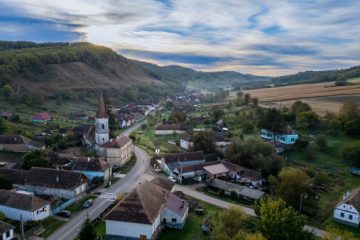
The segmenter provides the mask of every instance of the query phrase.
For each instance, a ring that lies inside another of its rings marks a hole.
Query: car
[[[71,212],[67,210],[64,210],[60,212],[57,214],[57,216],[65,218],[70,218],[71,216]]]
[[[85,201],[83,205],[84,208],[90,208],[93,204],[93,199],[89,199]]]
[[[174,178],[176,177],[170,176],[169,175],[168,180],[171,182],[175,183],[178,181]]]

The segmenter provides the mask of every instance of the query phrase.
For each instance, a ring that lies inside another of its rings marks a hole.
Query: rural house
[[[96,182],[100,181],[100,180],[104,182],[104,186],[108,184],[110,180],[112,172],[111,169],[110,164],[106,163],[104,159],[91,157],[80,157],[76,159],[72,169],[74,172],[78,172],[83,174],[87,177],[90,182]]]
[[[36,123],[45,124],[50,121],[51,121],[51,116],[46,112],[41,112],[43,113],[39,113],[32,116],[32,123]]]
[[[360,226],[360,188],[357,188],[350,193],[348,192],[343,196],[343,200],[335,207],[334,212],[334,221],[349,225],[351,226],[358,227]]]
[[[35,150],[43,150],[45,149],[45,145],[36,141],[30,139],[21,135],[0,135],[0,151],[19,152],[25,152]]]
[[[149,240],[156,239],[164,227],[182,228],[188,215],[188,203],[184,201],[169,191],[148,181],[144,181],[135,189],[131,192],[121,201],[105,216],[106,224],[106,239],[110,240],[127,239],[143,239]]]
[[[180,138],[180,147],[187,150],[191,149],[193,146],[194,145],[193,140],[191,135],[184,135],[184,136]]]
[[[21,193],[5,190],[0,189],[0,212],[3,212],[7,218],[19,221],[22,219],[24,221],[35,221],[42,220],[50,216],[51,211],[49,202],[46,201],[38,197],[28,194]]]
[[[155,130],[155,135],[163,135],[180,134],[185,133],[185,129],[179,124],[161,124],[157,126]]]
[[[15,227],[9,224],[2,221],[0,221],[0,240],[9,240],[14,239],[14,229]]]
[[[165,155],[158,161],[163,171],[170,175],[175,168],[178,167],[182,166],[182,167],[199,164],[206,162],[205,157],[202,151],[197,151],[195,152],[177,153]]]
[[[215,191],[224,193],[226,195],[231,196],[232,194],[236,194],[237,198],[252,202],[257,201],[264,197],[265,193],[262,191],[254,189],[252,189],[248,187],[228,182],[218,179],[211,179],[206,182],[207,187],[210,189]]]
[[[27,174],[23,185],[19,185],[18,188],[22,190],[32,192],[37,195],[51,196],[56,198],[71,199],[76,198],[84,194],[87,189],[88,181],[86,177],[81,173],[64,170],[60,170],[45,168],[32,167]]]
[[[276,141],[281,143],[285,145],[290,145],[295,144],[296,140],[299,139],[299,135],[296,132],[289,128],[285,132],[278,134],[277,134],[265,129],[261,129],[261,130],[260,134],[262,138],[268,141]]]
[[[108,163],[112,166],[124,166],[130,159],[132,154],[132,150],[131,148],[132,144],[132,140],[128,137],[127,136],[123,136],[115,139],[111,139],[107,142],[101,145],[99,150],[99,154],[100,156],[105,158]]]

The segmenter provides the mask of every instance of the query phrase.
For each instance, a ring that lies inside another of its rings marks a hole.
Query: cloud
[[[348,67],[359,63],[360,57],[360,31],[359,24],[360,2],[355,0],[343,1],[328,0],[314,1],[299,0],[295,1],[278,1],[226,0],[220,1],[198,0],[139,0],[135,1],[123,0],[66,0],[58,1],[36,0],[1,0],[0,5],[0,34],[2,39],[17,40],[48,41],[88,41],[109,46],[126,56],[161,64],[177,64],[202,70],[232,70],[263,75],[281,75],[310,69],[317,70]]]

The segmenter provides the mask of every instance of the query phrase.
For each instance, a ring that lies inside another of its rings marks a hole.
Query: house
[[[32,116],[32,123],[36,123],[36,124],[38,123],[45,124],[50,121],[51,121],[51,116],[46,112],[41,112],[43,113],[39,113]]]
[[[21,152],[25,152],[35,150],[44,150],[45,148],[45,144],[38,142],[28,138],[21,135],[13,134],[15,135],[0,135],[0,151]]]
[[[343,197],[343,200],[335,207],[334,212],[334,221],[342,223],[348,225],[356,227],[360,227],[360,188],[355,188],[351,193],[347,192]]]
[[[29,171],[25,170],[13,169],[4,168],[0,168],[0,175],[4,176],[10,179],[12,179],[11,180],[13,187],[18,187],[24,184],[25,182],[26,177]]]
[[[236,181],[242,184],[245,184],[257,188],[262,186],[265,180],[262,178],[261,173],[241,166],[237,165],[225,160],[218,160],[216,161],[206,162],[194,165],[175,168],[172,173],[180,180],[192,178],[196,178],[200,181],[206,179],[218,179],[218,178],[227,180]]]
[[[19,185],[18,188],[25,191],[32,192],[37,195],[51,196],[57,198],[70,199],[77,198],[83,195],[87,189],[88,185],[88,181],[85,175],[82,174],[82,173],[65,170],[59,170],[46,168],[32,167],[26,175],[25,180],[23,185]]]
[[[159,124],[155,130],[155,135],[163,135],[180,134],[185,133],[185,129],[179,124]]]
[[[125,239],[137,239],[152,240],[157,238],[164,227],[182,228],[183,227],[188,214],[188,204],[174,194],[167,190],[148,181],[144,181],[135,189],[131,192],[121,201],[105,216],[106,224],[106,239],[110,240]]]
[[[187,150],[191,149],[193,146],[194,145],[193,140],[191,135],[185,135],[181,138],[180,139],[180,147]]]
[[[288,128],[285,132],[278,134],[265,129],[261,129],[260,136],[264,139],[268,141],[276,141],[286,145],[290,145],[295,144],[296,140],[299,139],[299,134],[292,130],[293,129]]]
[[[14,229],[15,227],[9,224],[2,221],[0,221],[0,240],[10,240],[14,239]]]
[[[179,153],[169,154],[164,156],[158,161],[163,171],[170,175],[175,168],[180,166],[184,167],[187,166],[200,164],[206,162],[205,157],[202,151],[196,151],[194,152]]]
[[[224,193],[226,195],[231,196],[235,193],[237,197],[237,198],[252,202],[257,201],[258,201],[265,196],[264,192],[259,190],[248,188],[250,187],[243,186],[229,182],[218,179],[211,179],[206,182],[206,184],[209,189]]]
[[[72,167],[73,172],[78,172],[83,174],[87,177],[90,182],[96,182],[100,180],[101,179],[104,183],[104,185],[107,185],[111,179],[112,172],[110,164],[108,164],[105,160],[101,158],[87,157],[78,157]]]
[[[42,199],[33,195],[15,192],[7,190],[0,189],[0,212],[3,212],[6,218],[19,221],[21,220],[26,221],[35,221],[42,220],[50,216],[51,211],[49,202]]]
[[[158,177],[157,177],[153,179],[152,178],[151,183],[152,183],[165,189],[169,191],[171,191],[175,185],[175,184],[171,182],[166,179]]]
[[[9,120],[15,115],[11,112],[2,112],[1,115],[1,117],[7,120]]]
[[[129,137],[125,136],[123,136],[118,138],[109,140],[109,141],[101,145],[99,149],[99,154],[100,156],[105,158],[108,163],[112,166],[123,166],[130,160],[132,153],[132,141]]]
[[[86,113],[80,112],[73,112],[69,114],[69,118],[72,120],[78,120],[87,121],[88,119],[88,115]]]

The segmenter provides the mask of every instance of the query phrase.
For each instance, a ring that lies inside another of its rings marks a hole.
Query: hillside
[[[141,67],[129,60],[119,55],[107,48],[86,43],[82,43],[66,44],[62,43],[49,45],[45,44],[33,45],[23,48],[16,45],[11,48],[12,45],[7,44],[8,47],[3,47],[0,42],[0,74],[1,84],[10,83],[18,95],[23,93],[34,92],[47,96],[51,96],[59,92],[66,90],[87,90],[102,89],[111,91],[120,90],[135,85],[151,85],[162,86],[164,84],[150,76],[150,74]]]
[[[190,85],[194,85],[194,83],[197,83],[198,87],[210,88],[215,87],[230,87],[228,86],[237,87],[239,84],[243,87],[248,85],[255,86],[259,84],[262,86],[266,83],[270,83],[270,77],[257,76],[249,74],[244,74],[237,72],[233,71],[229,71],[209,72],[196,71],[192,69],[179,66],[175,65],[166,66],[162,67],[157,65],[144,62],[137,62],[142,66],[149,71],[152,76],[158,79],[170,79],[175,81],[184,82]]]
[[[296,74],[277,77],[271,79],[274,84],[278,86],[283,85],[288,85],[306,83],[314,83],[334,81],[343,86],[345,81],[352,78],[360,77],[360,66],[356,66],[346,69],[335,70],[323,71],[310,71],[300,72]]]

